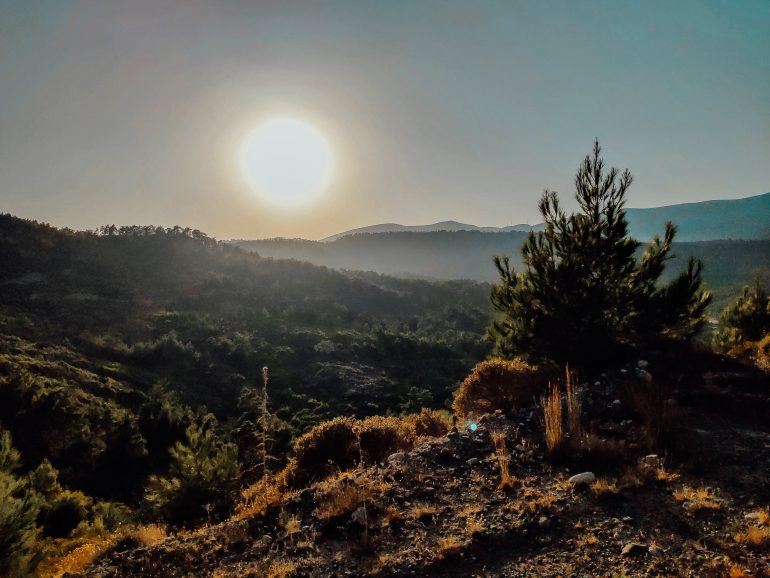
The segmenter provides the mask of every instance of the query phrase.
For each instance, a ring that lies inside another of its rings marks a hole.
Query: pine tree
[[[4,431],[0,433],[0,576],[12,577],[33,575],[36,566],[40,559],[41,549],[39,538],[39,529],[36,524],[38,513],[38,506],[36,497],[26,482],[16,476],[15,472],[20,464],[20,454],[13,448],[9,432]]]
[[[211,516],[218,518],[229,512],[240,478],[240,467],[237,448],[233,443],[223,441],[217,434],[217,423],[213,414],[206,414],[195,420],[187,429],[185,443],[177,442],[170,451],[172,458],[169,474],[165,477],[151,476],[145,498],[150,507],[173,523],[185,523]]]
[[[745,287],[743,293],[737,300],[726,307],[720,316],[718,330],[714,336],[714,344],[718,349],[726,350],[746,342],[760,341],[770,330],[770,297],[758,278],[753,287]]]
[[[701,263],[691,258],[685,270],[667,286],[659,283],[676,231],[672,223],[666,223],[663,239],[656,236],[637,261],[635,254],[641,244],[630,237],[624,209],[626,193],[633,180],[627,169],[621,173],[613,167],[606,172],[599,142],[595,141],[593,154],[586,156],[575,177],[576,197],[580,211],[569,215],[561,208],[557,193],[546,190],[538,206],[546,225],[543,231],[530,233],[522,249],[524,271],[515,272],[507,257],[494,257],[501,282],[492,288],[491,301],[503,316],[489,328],[499,354],[509,356],[518,355],[531,360],[567,363],[574,367],[593,367],[604,363],[625,349],[649,346],[662,338],[683,341],[691,339],[701,327],[710,296],[701,289]]]

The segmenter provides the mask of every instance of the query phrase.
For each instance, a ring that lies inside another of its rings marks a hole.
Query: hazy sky
[[[317,238],[353,227],[383,222],[418,224],[450,219],[487,226],[539,221],[535,203],[546,186],[571,197],[573,171],[598,135],[610,163],[630,168],[636,177],[628,205],[639,207],[770,192],[770,1],[504,1],[286,1],[103,0],[83,1],[0,0],[0,211],[77,228],[91,228],[105,223],[195,226],[219,238],[280,236]],[[261,121],[276,116],[297,117],[313,124],[330,142],[337,165],[328,191],[311,206],[290,210],[272,207],[248,187],[238,167],[241,140]]]

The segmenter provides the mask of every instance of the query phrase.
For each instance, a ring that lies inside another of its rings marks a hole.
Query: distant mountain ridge
[[[447,231],[451,232],[460,231],[503,232],[524,232],[541,228],[539,224],[534,226],[526,224],[520,224],[502,227],[484,226],[479,226],[453,221],[442,221],[433,224],[408,226],[395,223],[387,223],[368,226],[354,229],[337,234],[321,239],[322,242],[332,242],[342,237],[359,234],[369,234],[403,232],[436,232]]]
[[[738,199],[714,200],[649,208],[631,208],[626,211],[631,235],[641,240],[646,240],[661,232],[666,221],[673,221],[679,228],[677,241],[705,241],[727,239],[754,240],[770,238],[770,192],[759,195]],[[502,227],[479,226],[452,221],[444,221],[433,224],[409,226],[395,223],[385,223],[353,229],[324,238],[321,242],[331,242],[350,235],[404,232],[472,231],[489,232],[523,232],[542,229],[542,224],[531,225],[521,224]]]

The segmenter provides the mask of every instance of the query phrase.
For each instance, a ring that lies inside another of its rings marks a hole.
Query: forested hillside
[[[271,409],[277,414],[276,435],[284,443],[311,425],[339,414],[363,415],[414,410],[424,406],[442,407],[452,388],[489,349],[483,337],[490,316],[487,286],[468,282],[433,283],[393,279],[374,274],[344,274],[308,264],[267,259],[217,242],[198,231],[144,227],[105,228],[97,233],[62,230],[5,215],[0,218],[0,424],[9,431],[28,468],[48,458],[67,485],[101,497],[126,500],[135,498],[147,476],[167,468],[169,447],[180,438],[198,407],[214,413],[223,429],[235,427],[244,410],[244,388],[261,381],[262,366],[269,366]]]
[[[391,275],[416,276],[438,279],[472,279],[490,283],[497,279],[497,272],[492,262],[491,255],[508,255],[516,268],[521,265],[520,247],[526,238],[526,232],[491,233],[475,231],[456,231],[452,232],[413,232],[362,234],[345,237],[327,243],[294,239],[275,239],[233,242],[239,247],[256,251],[265,256],[296,259],[335,268],[368,270]],[[724,307],[726,301],[757,276],[767,276],[770,271],[770,241],[726,241],[675,242],[673,246],[674,258],[667,270],[667,274],[680,269],[691,255],[697,257],[704,263],[704,278],[709,289],[714,295],[712,310],[717,311]],[[656,233],[662,234],[662,227]]]

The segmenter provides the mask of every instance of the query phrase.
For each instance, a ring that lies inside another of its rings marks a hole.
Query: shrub
[[[282,480],[290,487],[296,488],[305,486],[313,481],[324,479],[336,471],[350,468],[356,464],[359,458],[359,454],[355,430],[356,420],[345,417],[339,417],[318,425],[297,439],[294,445],[294,456],[281,475]]]
[[[449,417],[444,413],[428,408],[423,408],[419,414],[413,414],[409,415],[404,418],[408,425],[413,429],[415,436],[420,436],[437,437],[445,435],[450,430],[451,422]]]
[[[701,329],[710,296],[701,290],[701,263],[691,258],[685,271],[667,285],[659,283],[677,230],[671,222],[666,224],[664,238],[655,237],[638,262],[634,254],[641,244],[628,236],[628,225],[624,210],[626,192],[633,179],[627,170],[621,174],[613,168],[606,172],[597,140],[592,155],[586,156],[575,177],[576,197],[581,212],[567,215],[561,207],[556,192],[546,191],[538,205],[545,224],[544,230],[530,233],[521,250],[524,266],[524,272],[515,272],[507,257],[494,257],[501,281],[492,288],[491,301],[502,317],[489,329],[498,353],[504,356],[518,355],[536,361],[547,360],[580,368],[591,368],[605,364],[617,354],[627,349],[655,345],[660,339],[688,341]]]
[[[471,373],[462,383],[454,398],[453,407],[456,413],[462,417],[475,416],[500,410],[507,412],[529,405],[542,390],[545,383],[543,374],[538,367],[529,364],[519,359],[506,360],[500,359],[491,359],[477,364]]]
[[[753,288],[745,287],[742,294],[737,300],[726,307],[721,314],[719,321],[719,328],[715,334],[713,340],[715,347],[723,351],[729,350],[746,342],[755,342],[761,340],[770,330],[770,297],[758,279]]]
[[[366,463],[373,463],[381,461],[391,454],[397,451],[407,449],[412,446],[414,439],[414,429],[410,427],[407,421],[396,417],[373,416],[360,421],[356,426],[356,432],[359,437],[361,460]]]

